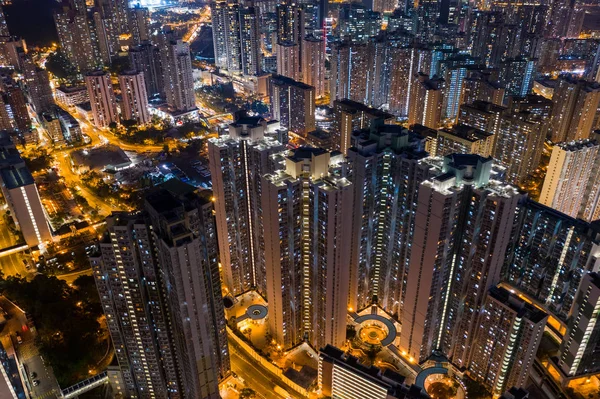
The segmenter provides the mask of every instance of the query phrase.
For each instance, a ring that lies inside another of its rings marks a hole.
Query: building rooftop
[[[316,156],[322,155],[328,152],[327,150],[321,148],[305,147],[300,147],[292,151],[288,158],[296,162],[306,159],[311,159]]]
[[[494,135],[493,134],[464,124],[454,125],[452,128],[445,128],[438,130],[441,132],[446,133],[449,135],[457,137],[471,142],[475,142],[480,140],[484,140]]]
[[[309,90],[314,88],[314,87],[301,82],[295,80],[285,76],[273,74],[271,78],[272,84],[283,85],[287,85],[296,87],[300,88],[304,90]]]
[[[10,166],[0,169],[0,177],[4,185],[9,189],[13,189],[29,185],[34,184],[34,179],[27,167],[23,163],[22,165]]]
[[[385,120],[390,119],[395,119],[394,115],[378,109],[370,107],[362,103],[354,101],[347,99],[343,99],[339,100],[334,100],[334,107],[339,106],[345,109],[350,109],[366,113],[373,116],[381,118]]]
[[[72,152],[71,157],[75,165],[83,165],[95,170],[102,170],[109,166],[114,166],[126,164],[131,164],[131,160],[122,149],[114,145],[107,145],[90,149],[83,149]]]
[[[91,71],[86,73],[85,75],[88,76],[107,76],[108,74],[108,73],[102,70],[97,70],[95,71]]]
[[[61,85],[55,90],[68,94],[70,94],[82,91],[87,91],[87,87],[83,85],[79,86],[69,86]]]
[[[497,301],[506,305],[515,311],[520,317],[524,317],[533,322],[534,323],[538,323],[544,320],[548,316],[546,312],[523,300],[503,287],[491,287],[489,291],[488,295],[497,300]]]
[[[91,112],[92,110],[91,104],[88,100],[88,102],[80,103],[81,104],[76,104],[75,107],[83,110],[87,112]]]
[[[429,396],[421,389],[414,385],[410,386],[405,384],[406,378],[398,373],[388,369],[382,371],[378,368],[374,366],[367,366],[363,364],[354,356],[348,355],[339,349],[331,345],[327,345],[319,351],[319,356],[326,361],[331,362],[338,366],[346,369],[353,373],[378,385],[387,390],[388,398],[408,399],[409,398],[428,398]],[[357,380],[355,383],[360,384]]]

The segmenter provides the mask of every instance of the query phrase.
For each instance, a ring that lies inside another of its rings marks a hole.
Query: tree
[[[71,63],[66,56],[60,49],[48,56],[47,60],[45,65],[47,70],[51,73],[62,83],[72,83],[76,80],[77,70]]]
[[[244,388],[240,391],[239,398],[242,399],[249,399],[256,398],[256,392],[253,390],[249,388]]]
[[[37,275],[30,281],[15,275],[0,279],[0,291],[8,298],[14,301],[30,315],[36,326],[37,332],[37,343],[44,358],[49,361],[61,386],[68,386],[89,376],[88,370],[92,367],[105,355],[106,341],[102,339],[101,327],[98,321],[102,313],[101,306],[93,306],[99,295],[91,290],[89,278],[78,279],[72,288],[63,280],[43,275]]]
[[[118,128],[118,127],[117,123],[113,121],[114,122],[110,122],[108,126],[111,133],[115,134],[116,136]]]
[[[137,128],[138,126],[138,122],[135,120],[122,120],[121,123],[126,130],[128,134],[133,134]]]
[[[449,399],[454,397],[457,392],[457,388],[453,385],[449,385],[445,383],[440,381],[436,381],[431,384],[428,388],[427,393],[434,399]]]

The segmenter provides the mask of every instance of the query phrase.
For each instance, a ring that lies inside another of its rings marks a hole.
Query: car
[[[40,382],[39,380],[33,380],[33,386],[37,386],[41,383]]]
[[[30,378],[33,379],[35,379],[37,377],[37,373],[32,371],[30,374]]]
[[[314,358],[314,355],[310,352],[308,351],[306,352],[307,354],[310,358]]]
[[[21,344],[23,341],[21,335],[18,333],[16,333],[16,337],[18,344]]]

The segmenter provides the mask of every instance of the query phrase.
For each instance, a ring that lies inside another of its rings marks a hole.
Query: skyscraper
[[[517,220],[518,229],[514,234],[507,255],[503,279],[545,305],[549,311],[562,320],[566,320],[582,277],[591,269],[600,255],[600,230],[595,224],[576,219],[533,201],[529,200],[522,204]]]
[[[184,42],[180,38],[175,38],[173,32],[164,32],[159,39],[159,44],[164,83],[164,87],[167,103],[173,110],[180,111],[192,111],[196,109],[195,100],[194,85],[189,44]]]
[[[390,122],[394,119],[393,115],[377,109],[369,107],[361,103],[345,99],[347,100],[338,100],[334,101],[334,118],[331,133],[333,145],[333,149],[340,151],[345,154],[351,145],[351,137],[354,131],[364,129],[378,123],[381,124]]]
[[[471,104],[477,101],[485,101],[500,106],[502,105],[505,93],[505,89],[498,83],[490,79],[488,75],[481,73],[476,73],[465,78],[463,82],[460,101],[460,105],[465,104]]]
[[[99,253],[90,258],[103,309],[107,317],[109,329],[128,396],[147,397],[190,397],[219,398],[218,383],[229,371],[229,356],[226,338],[224,313],[220,293],[220,282],[217,259],[216,232],[212,216],[212,206],[210,200],[189,192],[178,197],[163,189],[148,195],[145,212],[132,214],[114,214],[107,220],[108,230],[99,245]]]
[[[261,72],[262,55],[260,41],[259,9],[252,6],[245,7],[235,1],[218,1],[210,2],[211,10],[213,38],[213,42],[215,53],[215,64],[219,67],[227,70],[232,73],[241,73],[245,75],[256,76]]]
[[[600,323],[596,323],[600,315],[600,275],[596,272],[585,274],[582,279],[572,306],[569,315],[567,332],[561,346],[559,365],[563,373],[570,377],[579,375],[597,373],[600,369]]]
[[[47,71],[36,66],[33,60],[29,54],[24,54],[22,58],[22,68],[27,88],[29,94],[30,102],[37,113],[47,111],[54,105],[54,101],[50,84],[49,76]]]
[[[296,345],[306,337],[311,344],[317,347],[328,344],[341,345],[345,339],[349,278],[348,264],[350,259],[349,247],[351,240],[352,218],[352,185],[346,178],[334,175],[333,167],[343,159],[338,153],[337,157],[322,149],[302,147],[292,152],[285,160],[285,169],[264,175],[261,184],[260,205],[264,231],[267,296],[269,300],[269,321],[270,331],[276,342],[286,348]]]
[[[552,99],[554,104],[550,118],[549,128],[551,141],[555,143],[576,140],[587,139],[592,131],[594,118],[600,103],[600,84],[593,82],[589,82],[582,80],[577,80],[569,76],[560,76],[556,85]]]
[[[295,80],[301,80],[300,67],[301,63],[300,52],[300,45],[292,42],[279,42],[276,44],[277,62],[277,74]]]
[[[543,335],[548,316],[545,312],[522,300],[518,296],[503,288],[491,287],[487,294],[479,316],[469,362],[469,374],[484,385],[496,395],[500,395],[510,387],[522,387],[526,385],[529,374],[535,360],[537,351]]]
[[[86,73],[85,79],[93,115],[93,121],[95,126],[99,128],[108,128],[111,123],[118,122],[117,106],[110,76],[107,72],[100,71]]]
[[[440,127],[442,118],[444,99],[445,94],[444,87],[445,83],[443,79],[436,78],[430,79],[428,75],[419,72],[418,76],[414,80],[411,90],[411,94],[409,108],[408,121],[409,125],[418,124],[434,129]]]
[[[408,117],[409,113],[409,106],[411,102],[412,88],[415,83],[415,78],[419,72],[429,73],[432,62],[432,53],[430,49],[410,46],[412,47],[401,49],[397,52],[394,64],[398,66],[392,70],[390,82],[390,101],[389,103],[390,111],[400,116]],[[408,62],[400,62],[403,59]]]
[[[39,195],[34,179],[18,152],[7,131],[0,131],[0,188],[14,222],[21,232],[26,243],[31,247],[42,246],[52,240],[52,233],[47,221],[47,216]]]
[[[262,54],[260,44],[260,34],[258,9],[254,7],[247,7],[239,10],[240,41],[241,49],[242,72],[246,75],[255,76],[261,72]]]
[[[533,75],[535,71],[535,61],[526,58],[520,57],[518,58],[513,58],[505,59],[501,62],[499,67],[500,69],[499,78],[500,82],[506,89],[507,95],[524,96],[528,94],[533,84]]]
[[[150,17],[148,8],[140,7],[139,4],[133,7],[128,8],[130,28],[130,31],[132,35],[133,43],[137,45],[141,44],[150,40],[150,34],[149,21]]]
[[[414,223],[414,213],[419,185],[430,176],[430,165],[422,161],[429,155],[423,151],[422,138],[398,125],[386,125],[380,123],[372,125],[353,135],[352,145],[347,152],[348,162],[351,168],[350,179],[354,187],[353,232],[351,250],[349,307],[354,311],[360,311],[374,302],[391,314],[398,315],[402,313],[406,288],[409,283],[407,277],[411,248],[408,244],[413,233]]]
[[[12,113],[13,123],[14,126],[21,136],[26,135],[31,129],[31,119],[29,114],[25,97],[23,91],[16,82],[12,80],[4,83],[6,96],[6,102],[10,107]]]
[[[325,84],[325,45],[324,41],[313,37],[308,37],[303,39],[304,52],[302,59],[302,82],[315,88],[315,94],[316,98],[321,98],[329,91]]]
[[[219,1],[215,1],[211,3],[211,19],[213,27],[213,41],[215,53],[215,63],[218,67],[226,69],[231,72],[239,72],[242,70],[241,59],[240,34],[239,17],[239,5],[237,2]]]
[[[476,154],[485,157],[491,157],[494,151],[496,136],[492,133],[488,132],[462,124],[457,124],[450,128],[437,129],[436,147],[435,152],[436,156],[445,156],[453,153],[472,154]]]
[[[454,154],[445,157],[437,176],[421,183],[418,193],[414,231],[411,242],[411,254],[402,319],[402,325],[409,328],[402,328],[400,348],[416,359],[425,360],[436,348],[446,354],[459,367],[468,367],[468,359],[477,325],[477,316],[488,289],[499,281],[507,247],[510,241],[518,205],[523,196],[514,188],[493,179],[492,160],[475,155]]]
[[[353,101],[361,102],[365,102],[368,81],[365,77],[365,71],[367,71],[372,60],[369,58],[368,45],[365,43],[349,43],[341,42],[332,44],[331,53],[330,94],[330,103],[332,107],[335,100],[349,99]]]
[[[134,69],[144,73],[144,80],[146,87],[146,92],[148,96],[153,96],[157,94],[164,93],[164,86],[160,53],[158,48],[149,42],[145,42],[137,46],[130,48],[129,53],[130,66]]]
[[[265,120],[256,117],[242,116],[229,126],[229,134],[210,140],[208,144],[209,162],[212,179],[220,255],[226,287],[234,296],[256,287],[261,293],[266,291],[264,263],[264,241],[262,237],[259,213],[260,177],[274,169],[271,155],[284,150],[283,144],[266,135],[268,126]]]
[[[291,79],[283,76],[273,75],[271,79],[271,91],[270,95],[271,109],[271,114],[274,119],[279,121],[283,127],[296,134],[306,137],[306,135],[316,129],[315,112],[315,88],[306,84]]]
[[[134,120],[141,125],[150,122],[150,115],[148,109],[148,98],[145,85],[143,72],[132,70],[130,71],[126,71],[120,74],[119,78],[122,100],[122,117],[126,120]]]
[[[539,200],[542,204],[553,208],[572,217],[582,217],[590,221],[594,220],[595,215],[599,213],[598,195],[600,160],[600,143],[595,140],[587,140],[556,144],[553,148]]]
[[[83,73],[94,70],[101,66],[102,62],[95,33],[95,29],[92,23],[89,19],[85,10],[76,10],[68,7],[54,14],[55,22],[59,40],[63,51],[68,59],[79,72]]]

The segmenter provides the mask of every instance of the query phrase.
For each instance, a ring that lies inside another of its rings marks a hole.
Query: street
[[[269,376],[269,373],[257,367],[252,363],[242,358],[242,354],[230,346],[230,358],[232,371],[244,380],[247,386],[252,389],[266,399],[282,399],[278,394],[274,393],[276,382],[272,381]]]
[[[303,399],[304,397],[298,394],[290,388],[288,388],[270,373],[259,366],[255,364],[254,360],[247,356],[242,350],[238,350],[236,345],[233,340],[229,339],[231,370],[244,380],[247,386],[252,389],[266,399],[283,399],[280,395],[274,392],[275,385],[278,385],[285,390],[294,398]]]
[[[0,257],[0,269],[5,276],[17,275],[26,276],[28,271],[23,262],[25,258],[23,253],[16,253],[6,256]],[[16,245],[16,238],[12,236],[8,228],[5,224],[3,218],[0,218],[0,250],[6,248]]]
[[[4,297],[0,297],[0,305],[4,311],[8,314],[7,321],[2,330],[0,338],[4,344],[10,345],[7,341],[11,342],[17,352],[19,361],[24,367],[23,373],[27,375],[24,384],[32,394],[33,399],[39,399],[52,398],[56,397],[60,389],[52,373],[51,368],[47,367],[39,353],[35,343],[35,331],[29,327],[27,318],[20,308]],[[17,331],[22,339],[22,344],[18,343],[16,335]],[[39,384],[33,387],[33,380],[38,380]]]

